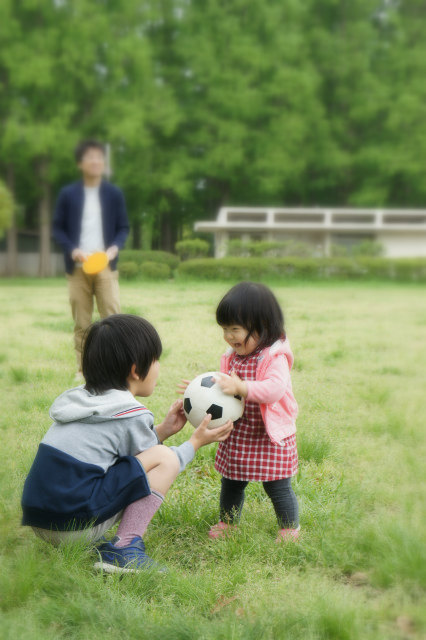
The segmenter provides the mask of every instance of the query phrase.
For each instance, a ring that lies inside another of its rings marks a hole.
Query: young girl
[[[296,540],[299,534],[298,502],[291,485],[291,479],[298,471],[295,422],[298,409],[292,390],[290,372],[293,362],[293,356],[285,333],[283,313],[273,293],[265,285],[248,282],[242,282],[233,287],[219,303],[216,313],[216,318],[224,333],[224,338],[230,347],[221,358],[221,376],[219,383],[224,392],[230,395],[239,395],[245,398],[244,416],[235,423],[233,431],[227,440],[219,444],[215,461],[215,469],[222,474],[220,501],[220,521],[209,530],[210,538],[217,538],[226,534],[226,530],[239,520],[244,500],[244,491],[249,481],[262,481],[264,488],[274,507],[280,529],[277,540]]]

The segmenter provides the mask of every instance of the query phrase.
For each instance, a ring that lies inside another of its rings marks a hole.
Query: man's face
[[[102,151],[96,148],[88,148],[84,154],[79,164],[78,165],[84,176],[90,178],[102,178],[105,168],[105,159],[104,155]]]

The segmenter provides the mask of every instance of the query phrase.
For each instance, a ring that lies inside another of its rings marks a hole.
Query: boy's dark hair
[[[216,311],[216,319],[219,325],[224,326],[239,325],[245,328],[248,332],[245,342],[255,333],[259,336],[259,347],[264,348],[273,344],[277,340],[286,338],[283,313],[274,295],[270,289],[262,284],[250,282],[241,282],[230,289],[220,302]]]
[[[92,393],[99,394],[111,389],[127,390],[127,379],[130,373],[132,365],[136,363],[136,372],[141,378],[145,378],[153,362],[160,358],[162,351],[162,346],[160,338],[154,327],[146,320],[136,315],[122,314],[115,314],[92,324],[86,332],[83,347],[82,370],[86,383],[85,388]]]
[[[88,150],[93,148],[98,150],[102,152],[105,157],[106,152],[105,145],[99,141],[92,139],[88,139],[80,142],[76,147],[74,153],[76,162],[78,164],[82,161],[83,157]]]

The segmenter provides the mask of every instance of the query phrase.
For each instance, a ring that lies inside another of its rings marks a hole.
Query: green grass
[[[214,446],[203,448],[187,471],[181,474],[149,528],[145,543],[151,556],[169,567],[168,575],[104,576],[94,573],[92,551],[77,543],[55,550],[34,537],[30,529],[20,527],[20,499],[23,483],[41,438],[49,426],[48,409],[55,396],[74,384],[72,325],[64,280],[23,280],[1,282],[0,366],[1,394],[0,534],[2,542],[0,582],[0,637],[26,639],[98,638],[113,637],[174,640],[389,639],[425,637],[426,615],[422,603],[426,580],[426,549],[424,491],[424,392],[426,388],[425,288],[414,285],[303,282],[272,286],[285,310],[288,332],[296,358],[292,384],[301,409],[298,421],[300,472],[294,482],[301,509],[302,536],[298,545],[275,546],[276,525],[273,510],[259,483],[249,484],[240,530],[226,541],[210,542],[206,536],[209,526],[217,520],[219,478],[213,467]],[[145,315],[158,329],[164,344],[159,384],[147,403],[159,421],[174,398],[178,379],[217,368],[224,343],[214,320],[215,306],[229,284],[178,281],[165,283],[120,283],[123,311]],[[170,442],[179,444],[191,434],[188,426]]]

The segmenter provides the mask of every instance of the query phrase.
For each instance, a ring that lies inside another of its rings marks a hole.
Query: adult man
[[[85,140],[78,145],[75,151],[75,158],[82,175],[82,180],[66,186],[60,191],[56,205],[53,222],[53,236],[63,249],[69,289],[70,302],[74,321],[74,343],[79,373],[81,368],[82,339],[85,331],[92,321],[93,305],[94,296],[101,318],[120,312],[120,308],[117,263],[119,249],[123,246],[129,231],[129,226],[124,198],[121,190],[103,179],[105,168],[105,147],[97,140]],[[86,275],[81,266],[87,256],[97,251],[106,251],[109,262],[108,266],[97,275]]]

